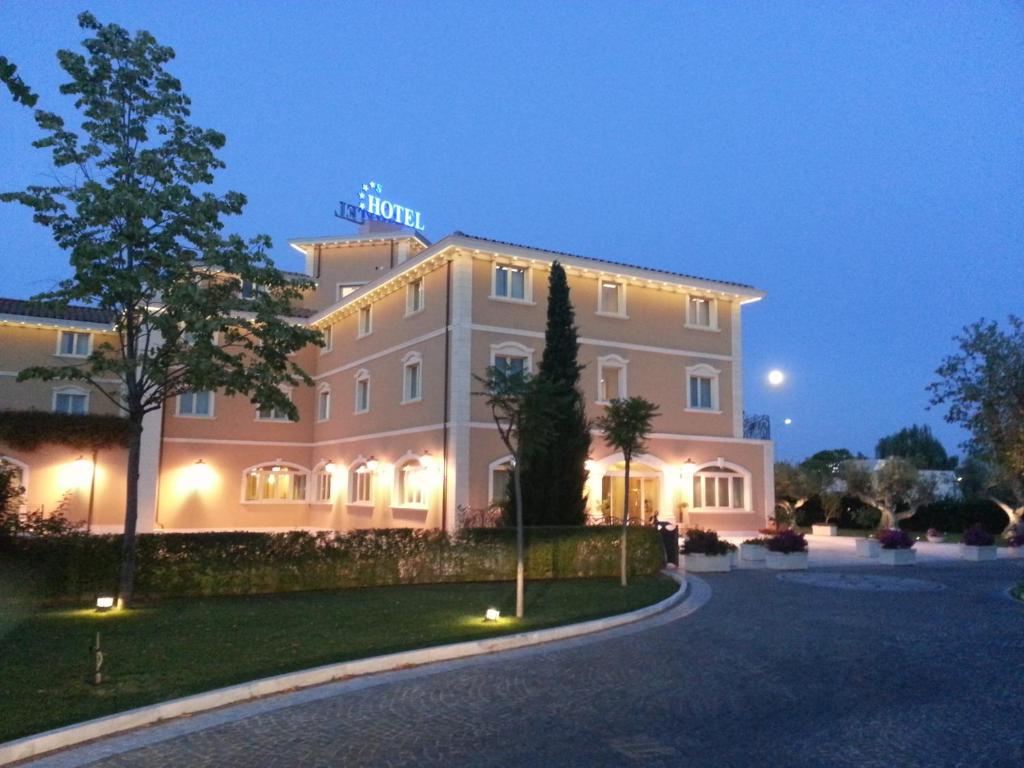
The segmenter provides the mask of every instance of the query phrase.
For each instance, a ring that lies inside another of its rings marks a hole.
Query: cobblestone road
[[[972,767],[1024,767],[1024,606],[1010,601],[1003,592],[1009,584],[1024,579],[1024,561],[922,566],[900,569],[858,566],[855,580],[838,585],[780,577],[767,571],[742,571],[704,578],[714,593],[706,606],[687,618],[627,636],[513,658],[502,657],[273,711],[108,757],[92,765],[123,768],[131,766],[547,766],[748,766]],[[861,579],[868,575],[918,580],[904,591],[887,580]],[[921,580],[943,586],[923,589]]]

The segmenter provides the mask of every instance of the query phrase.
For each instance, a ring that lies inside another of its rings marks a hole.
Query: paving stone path
[[[742,571],[704,577],[713,592],[709,602],[689,617],[624,636],[481,661],[271,711],[110,756],[91,765],[124,768],[139,766],[304,766],[672,766],[734,768],[785,766],[883,768],[948,767],[1022,768],[1024,760],[1024,606],[1008,599],[1006,587],[1024,579],[1024,561],[1000,561],[953,568],[919,565],[894,577],[891,568],[862,566],[830,573],[851,584],[850,572],[871,588],[812,589],[794,577],[762,571]],[[943,589],[892,589],[910,579],[942,585]],[[72,765],[73,750],[38,764]]]

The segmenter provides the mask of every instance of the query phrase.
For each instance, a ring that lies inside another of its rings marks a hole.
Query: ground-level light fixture
[[[785,381],[785,375],[780,369],[773,369],[768,373],[767,378],[768,382],[773,386],[779,386]]]
[[[98,596],[96,599],[96,612],[105,612],[111,610],[115,604],[115,598],[111,596]]]
[[[495,608],[488,608],[485,612],[485,621],[490,622],[495,622],[499,620],[500,616],[500,611]]]

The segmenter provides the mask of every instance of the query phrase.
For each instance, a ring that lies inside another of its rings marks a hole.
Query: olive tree
[[[845,483],[846,493],[879,510],[881,514],[879,529],[897,528],[900,521],[913,517],[921,507],[935,500],[935,484],[931,479],[921,474],[914,464],[906,459],[895,458],[884,461],[873,473],[863,462],[853,460],[844,462],[840,468],[840,479]]]

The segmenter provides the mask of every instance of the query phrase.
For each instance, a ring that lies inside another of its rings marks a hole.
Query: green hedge
[[[59,444],[83,450],[88,450],[115,447],[127,447],[129,442],[129,420],[116,415],[55,413],[36,410],[0,410],[0,442],[19,450],[32,451],[46,444]]]
[[[410,529],[376,529],[343,534],[296,532],[276,534],[246,533],[149,534],[140,536],[136,592],[142,598],[254,594],[381,585],[507,580],[515,575],[515,531],[511,529],[470,529],[453,536],[441,532]],[[119,535],[7,540],[0,555],[34,583],[33,588],[42,598],[54,600],[89,600],[98,593],[113,593],[117,583],[121,539]],[[615,526],[530,528],[526,532],[526,570],[528,579],[612,577],[618,574],[621,529]],[[663,552],[659,533],[654,528],[638,527],[629,530],[630,572],[635,575],[652,575],[662,567]]]

